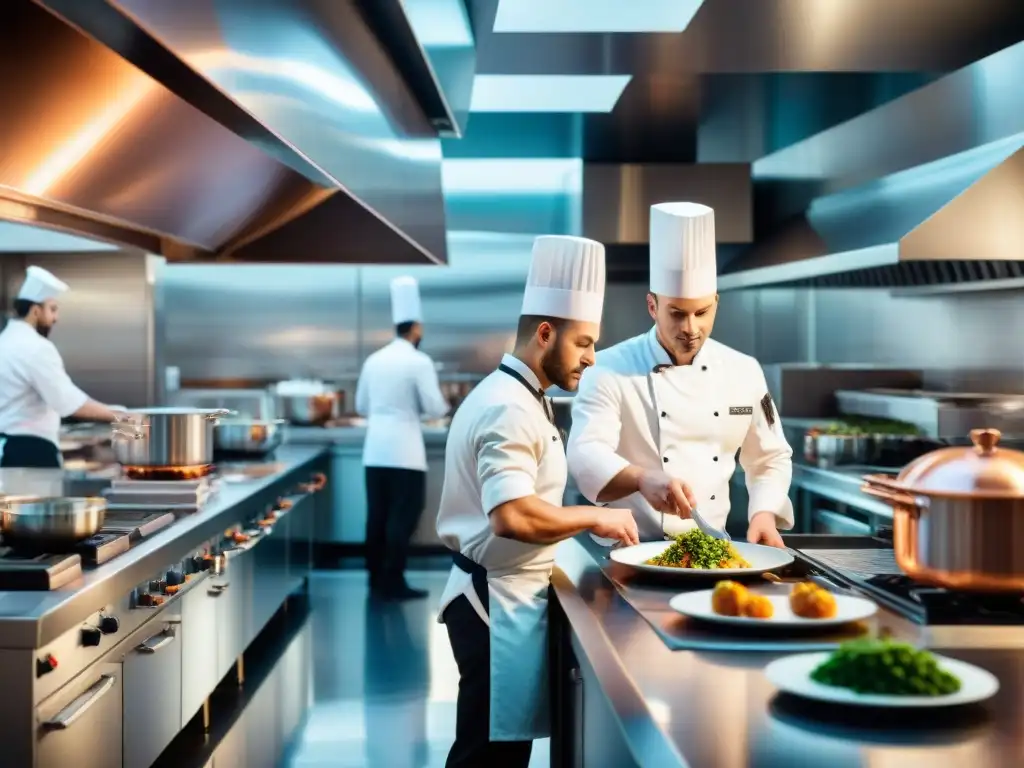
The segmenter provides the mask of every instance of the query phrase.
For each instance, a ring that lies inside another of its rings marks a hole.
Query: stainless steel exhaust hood
[[[0,112],[0,218],[81,233],[181,260],[395,263],[442,263],[446,261],[439,139],[377,40],[346,2],[321,25],[311,24],[310,3],[252,2],[244,26],[232,3],[219,3],[212,18],[186,14],[198,8],[213,12],[212,4],[181,2],[172,5],[199,37],[191,51],[206,50],[208,68],[235,90],[226,94],[217,78],[202,78],[126,17],[100,0],[14,0],[6,5],[0,37]],[[156,10],[163,3],[138,3]]]
[[[720,290],[776,285],[907,287],[982,283],[1024,277],[1024,91],[1019,86],[1019,73],[1024,70],[1024,42],[980,61],[875,110],[755,162],[754,183],[764,187],[788,222],[736,259],[730,272],[719,277]]]

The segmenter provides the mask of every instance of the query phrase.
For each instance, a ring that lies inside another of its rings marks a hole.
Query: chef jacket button
[[[715,411],[714,414],[715,417],[717,417],[719,416],[719,412],[717,411]]]
[[[718,461],[718,457],[716,455],[714,458],[713,456],[713,461],[717,462]]]
[[[701,368],[702,371],[706,371],[707,370],[707,366],[705,365],[704,364]]]
[[[662,411],[660,415],[661,415],[662,419],[663,418],[667,417],[667,413],[664,411]]]
[[[710,499],[713,500],[715,500],[715,495],[711,495]]]
[[[555,442],[557,442],[558,438],[557,434],[552,436],[552,441]]]
[[[663,462],[666,463],[669,461],[668,457],[663,457]]]

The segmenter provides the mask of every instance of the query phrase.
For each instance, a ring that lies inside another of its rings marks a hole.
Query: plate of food
[[[670,600],[670,608],[689,618],[726,624],[798,628],[834,626],[867,619],[876,613],[877,607],[874,602],[857,596],[835,595],[812,581],[795,584],[789,594],[768,594],[750,589],[734,581],[720,581],[711,589],[678,594]]]
[[[962,661],[934,654],[927,650],[889,639],[861,639],[845,643],[833,652],[798,654],[776,660],[765,667],[765,675],[780,691],[802,697],[836,704],[877,707],[919,708],[956,706],[984,701],[999,691],[999,680],[988,671]]]
[[[698,529],[693,529],[674,537],[673,541],[656,541],[612,550],[610,556],[613,561],[644,571],[701,577],[733,575],[753,575],[783,567],[793,562],[793,557],[787,550],[743,542],[731,542],[713,538]]]

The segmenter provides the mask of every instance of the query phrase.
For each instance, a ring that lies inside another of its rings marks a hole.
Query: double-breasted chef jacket
[[[58,446],[61,419],[71,415],[87,403],[88,395],[75,385],[68,375],[56,346],[25,321],[13,318],[0,334],[0,435],[34,437],[44,439]]]
[[[572,426],[567,446],[568,466],[582,494],[592,502],[616,475],[631,464],[647,470],[661,470],[690,485],[702,517],[715,527],[724,528],[730,510],[729,489],[738,450],[749,494],[748,518],[763,510],[773,512],[780,530],[793,527],[793,510],[789,495],[792,473],[792,451],[783,434],[781,423],[757,360],[708,338],[689,366],[673,366],[654,329],[598,353],[596,366],[584,372],[572,409]],[[639,493],[608,503],[633,509],[641,539],[654,540],[691,529],[694,523],[671,515],[661,516]]]
[[[547,593],[557,545],[528,544],[494,535],[488,515],[498,506],[523,497],[537,496],[549,504],[561,506],[567,479],[564,445],[544,403],[516,377],[498,369],[472,390],[453,417],[448,438],[444,487],[440,503],[437,530],[443,544],[486,570],[489,612],[476,593],[470,572],[453,566],[442,597],[440,621],[449,602],[464,594],[479,616],[490,627],[491,681],[490,737],[492,741],[522,741],[549,736],[549,714],[547,692]],[[539,381],[530,368],[512,355],[505,355],[501,362],[539,393]]]
[[[396,338],[392,342],[368,356],[363,366],[357,385],[356,411],[368,420],[363,456],[363,466],[397,468],[426,471],[427,466],[421,418],[436,419],[447,415],[450,406],[440,389],[432,359],[404,338]]]

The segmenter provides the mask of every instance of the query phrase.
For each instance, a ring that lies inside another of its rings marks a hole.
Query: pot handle
[[[216,422],[223,417],[237,415],[238,412],[227,409],[216,409],[204,414],[205,418],[209,421]]]
[[[893,504],[914,507],[918,506],[916,498],[911,494],[906,492],[884,475],[864,475],[864,483],[861,487],[861,491]]]

